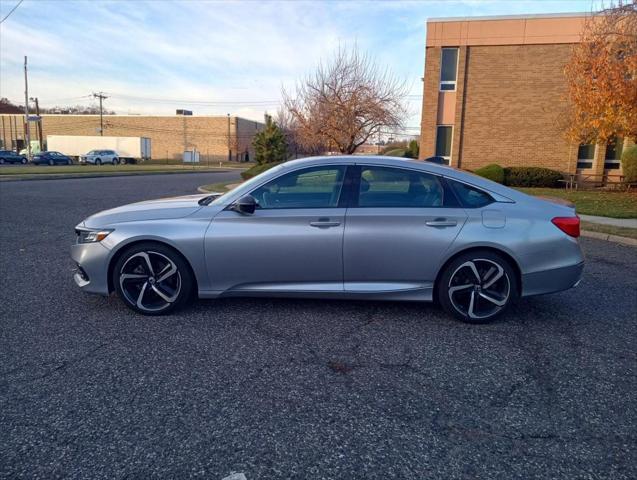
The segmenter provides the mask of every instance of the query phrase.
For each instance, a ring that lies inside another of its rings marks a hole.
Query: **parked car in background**
[[[111,150],[117,152],[117,158],[121,164],[133,164],[150,160],[151,158],[151,139],[146,137],[93,136],[69,135],[47,135],[47,144],[49,149],[59,151],[78,160],[88,152],[104,150]]]
[[[249,180],[224,195],[194,195],[141,202],[95,214],[76,226],[77,242],[72,248],[72,256],[78,267],[74,281],[85,291],[107,295],[115,290],[127,306],[138,312],[154,315],[168,312],[188,301],[193,294],[205,299],[228,296],[285,296],[379,300],[438,301],[444,309],[459,320],[474,323],[490,321],[502,314],[517,298],[566,290],[580,283],[584,260],[578,241],[580,222],[573,208],[538,199],[477,176],[445,166],[390,157],[351,157],[314,157],[283,163]]]
[[[96,165],[109,164],[115,165],[119,164],[119,157],[116,151],[112,150],[92,150],[86,154],[81,156],[79,161],[83,164],[92,164]]]
[[[73,163],[71,158],[59,152],[53,151],[45,151],[37,154],[33,156],[32,163],[38,165],[46,164],[51,165],[61,164],[62,165],[70,165]]]
[[[17,154],[13,151],[4,150],[0,150],[0,164],[9,163],[15,163],[26,164],[28,160],[26,156]]]

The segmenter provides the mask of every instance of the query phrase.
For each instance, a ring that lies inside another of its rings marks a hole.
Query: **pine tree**
[[[269,115],[266,115],[266,124],[264,129],[255,135],[252,143],[255,153],[255,159],[258,164],[277,162],[281,162],[287,160],[288,155],[286,138],[282,130],[276,124]]]

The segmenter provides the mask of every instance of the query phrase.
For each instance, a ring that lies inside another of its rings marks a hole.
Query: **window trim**
[[[439,84],[439,92],[456,92],[457,90],[458,73],[459,59],[459,47],[441,47],[440,61]],[[452,81],[448,80],[442,81],[442,74],[443,70],[442,66],[443,52],[445,50],[456,50],[457,54],[456,57],[455,80]],[[441,86],[444,85],[453,85],[453,89],[442,89]]]
[[[322,168],[344,168],[343,179],[338,199],[335,206],[313,207],[297,207],[275,208],[266,208],[259,206],[257,207],[257,211],[273,211],[296,210],[319,210],[345,208],[343,205],[343,199],[349,197],[348,189],[349,187],[347,183],[348,173],[352,166],[351,164],[337,164],[315,165],[307,166],[280,173],[282,174],[267,180],[257,186],[248,192],[240,196],[248,195],[252,196],[255,191],[271,182],[280,178],[286,175],[307,170]],[[225,208],[227,209],[232,206],[233,201]]]
[[[455,131],[454,125],[446,124],[436,124],[436,140],[434,146],[434,152],[436,156],[443,158],[448,161],[446,165],[450,166],[451,164],[453,148],[453,143]],[[438,130],[438,129],[440,127],[451,127],[451,139],[450,152],[449,156],[439,155],[437,153]]]
[[[447,182],[444,176],[424,170],[416,169],[400,166],[376,164],[358,163],[349,169],[348,174],[351,170],[351,184],[348,185],[349,191],[349,196],[346,208],[372,209],[370,208],[385,209],[421,209],[439,209],[462,208],[462,204],[458,199]],[[399,170],[428,175],[436,178],[439,182],[443,189],[443,204],[439,206],[364,206],[359,206],[360,184],[360,180],[362,177],[362,172],[364,168],[383,168]],[[446,201],[450,197],[454,199],[450,202]]]

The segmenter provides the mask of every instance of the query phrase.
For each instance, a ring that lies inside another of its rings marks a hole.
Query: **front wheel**
[[[96,163],[94,164],[100,166],[102,163],[101,159],[96,159],[94,163]]]
[[[118,165],[119,163],[119,159],[115,158],[113,158],[112,163],[114,165]]]
[[[21,160],[21,164],[25,165],[26,163],[27,165],[27,160],[26,158],[22,158]]]
[[[469,323],[487,323],[504,314],[512,302],[517,299],[519,293],[515,271],[508,260],[496,253],[489,251],[474,251],[460,256],[452,261],[445,269],[438,283],[438,299],[445,310],[459,320]]]
[[[193,275],[189,266],[182,256],[172,249],[161,244],[153,243],[144,243],[132,247],[125,251],[118,259],[113,269],[113,283],[119,296],[129,308],[143,314],[150,315],[159,315],[166,314],[184,305],[190,298],[195,284]]]

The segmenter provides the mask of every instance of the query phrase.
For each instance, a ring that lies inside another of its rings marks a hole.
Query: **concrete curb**
[[[629,246],[637,247],[637,239],[615,235],[597,232],[582,230],[581,232],[581,236],[591,238],[612,242],[624,245]]]
[[[234,170],[243,170],[236,168],[224,168],[220,169],[214,169],[199,171],[161,171],[155,172],[151,171],[147,172],[123,172],[119,173],[85,174],[81,173],[77,174],[34,174],[30,177],[23,177],[16,175],[17,178],[11,178],[13,175],[0,175],[0,183],[5,182],[34,181],[64,179],[98,178],[115,177],[139,176],[152,175],[163,175],[209,173],[223,173]]]

